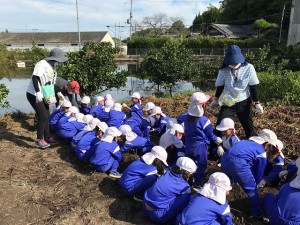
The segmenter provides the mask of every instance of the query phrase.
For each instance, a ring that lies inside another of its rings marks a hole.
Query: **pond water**
[[[29,77],[25,78],[4,78],[0,80],[0,83],[4,84],[9,90],[9,94],[7,98],[11,106],[7,109],[0,109],[0,115],[6,113],[10,113],[14,111],[20,111],[25,113],[29,113],[34,112],[26,97],[26,91],[29,84],[30,78]],[[148,82],[147,80],[143,80],[133,77],[128,77],[127,79],[126,86],[119,89],[112,89],[108,91],[101,93],[102,97],[103,96],[108,93],[110,93],[116,101],[121,102],[130,99],[130,94],[134,92],[139,92],[143,96],[149,96],[155,94],[155,88],[152,83]],[[192,83],[184,82],[180,82],[180,84],[176,85],[173,90],[175,92],[181,92],[187,90],[195,90]],[[127,65],[119,66],[118,70],[124,70],[128,69]]]

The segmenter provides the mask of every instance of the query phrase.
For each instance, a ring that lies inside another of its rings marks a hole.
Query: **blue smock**
[[[263,146],[253,141],[247,140],[242,140],[237,143],[229,150],[225,152],[221,159],[221,169],[233,182],[237,182],[243,189],[249,198],[251,211],[254,216],[261,216],[260,202],[257,188],[257,184],[261,181],[267,162],[266,153]]]
[[[91,105],[86,106],[88,107],[84,107],[81,105],[79,105],[79,112],[84,114],[85,115],[90,114],[92,108]]]
[[[284,158],[280,155],[278,155],[278,156],[274,158],[272,162],[267,162],[267,165],[264,172],[264,176],[263,178],[268,184],[275,185],[279,184],[280,180],[279,175],[280,172],[284,170]]]
[[[184,178],[183,180],[182,174],[175,174],[169,170],[164,174],[155,182],[153,186],[146,190],[144,194],[143,209],[146,214],[153,222],[158,223],[166,223],[164,222],[175,220],[176,216],[186,207],[190,199],[191,195],[191,191],[190,186]]]
[[[300,225],[300,189],[294,188],[290,186],[290,183],[285,183],[279,191],[277,196],[271,193],[266,194],[264,198],[264,204],[265,210],[267,215],[270,220],[270,225]]]
[[[91,116],[92,114],[94,118],[98,118],[98,116],[102,113],[104,106],[102,104],[98,104],[98,105],[92,108],[90,112]]]
[[[202,195],[198,193],[192,196],[188,205],[182,212],[182,213],[178,215],[176,221],[175,225],[192,225],[209,224],[218,225],[216,224],[225,225],[232,225],[232,217],[229,205],[226,203],[222,205],[219,203]]]
[[[122,124],[123,126],[124,121],[126,118],[126,114],[123,112],[122,112],[115,110],[110,110],[108,120],[107,118],[107,123],[108,127],[113,127],[111,126],[119,128]]]
[[[157,170],[155,166],[146,164],[143,160],[144,159],[138,159],[130,164],[125,170],[122,174],[121,178],[119,182],[122,189],[127,195],[130,195],[143,194],[145,190],[149,188],[154,184],[158,177]]]
[[[99,172],[106,172],[108,171],[113,172],[117,172],[117,170],[122,159],[122,155],[120,151],[120,149],[117,143],[118,142],[112,141],[111,143],[103,141],[99,141],[101,142],[97,145],[95,145],[95,149],[94,153],[90,158],[90,162],[93,167]]]
[[[80,131],[72,138],[71,145],[73,152],[74,150],[74,149],[78,143],[86,133],[91,132],[86,130],[82,130]]]
[[[150,140],[150,128],[149,124],[147,120],[140,117],[130,117],[124,121],[124,124],[129,125],[134,133],[136,133],[138,136],[143,137],[149,140]]]
[[[62,124],[58,131],[58,135],[62,138],[64,138],[67,143],[71,143],[72,139],[78,132],[84,128],[86,124],[84,123],[79,122],[76,120],[75,120]]]
[[[155,121],[153,127],[155,134],[159,135],[160,136],[166,132],[166,130],[167,122],[168,122],[170,118],[169,117],[165,117],[161,115],[159,119],[155,119]]]
[[[130,115],[134,117],[137,116],[141,117],[143,116],[143,112],[141,104],[139,102],[135,102],[131,104],[130,107]]]
[[[89,131],[86,133],[84,135],[74,148],[73,150],[77,158],[82,161],[86,161],[90,159],[90,158],[93,153],[93,152],[90,151],[92,141],[96,138],[96,132],[94,129],[93,131]]]
[[[56,132],[54,133],[58,132],[58,126],[57,124],[60,119],[64,116],[65,112],[63,110],[59,109],[54,111],[53,111],[50,116],[50,127],[51,131]]]
[[[121,152],[123,153],[131,150],[132,149],[137,149],[140,156],[146,153],[151,151],[151,149],[156,145],[151,141],[150,141],[145,138],[138,136],[136,138],[131,141],[125,141],[125,142],[121,148]]]
[[[217,137],[213,132],[213,127],[210,120],[205,116],[199,117],[193,117],[188,115],[184,123],[185,137],[185,145],[186,147],[185,152],[186,156],[194,160],[197,166],[197,170],[194,174],[194,183],[199,186],[201,182],[204,178],[205,173],[207,169],[207,155],[208,147],[211,141],[216,141]]]

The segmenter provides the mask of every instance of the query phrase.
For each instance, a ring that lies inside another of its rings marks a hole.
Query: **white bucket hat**
[[[97,102],[102,101],[104,101],[104,97],[102,96],[97,96],[96,99]]]
[[[175,133],[176,131],[180,133],[184,133],[184,129],[182,125],[178,124],[173,124],[170,129],[170,134],[175,135]]]
[[[203,188],[202,188],[197,192],[200,194],[219,203],[219,204],[224,205],[226,202],[226,192],[232,190],[230,180],[227,175],[221,172],[216,172],[212,174],[211,174],[207,183],[204,184]]]
[[[275,147],[277,148],[279,152],[281,157],[284,158],[284,155],[282,151],[284,147],[284,146],[283,142],[278,139],[277,138],[277,143]]]
[[[115,103],[113,107],[114,110],[119,111],[121,112],[122,110],[122,105],[119,103]]]
[[[157,158],[163,162],[167,167],[168,165],[166,161],[168,156],[166,151],[163,147],[159,146],[154,146],[151,150],[151,151],[147,153],[142,156],[143,161],[148,165],[151,165],[155,159],[156,158]]]
[[[156,105],[152,102],[148,102],[145,106],[146,107],[142,110],[147,111],[148,111],[154,108],[155,106]]]
[[[188,157],[181,157],[179,158],[178,158],[176,162],[176,166],[177,166],[181,169],[185,170],[191,173],[194,173],[196,171],[197,167],[194,161]]]
[[[180,139],[176,136],[173,135],[175,134],[171,134],[171,129],[169,129],[160,137],[159,144],[159,145],[166,149],[170,146],[173,145],[177,148],[181,148],[183,147],[183,143],[182,143],[181,139]]]
[[[267,142],[276,147],[277,143],[277,139],[278,140],[276,135],[272,130],[266,129],[264,129],[259,132],[258,136],[254,136],[249,138],[249,140],[255,141],[255,142],[259,144],[263,144],[263,143]]]
[[[140,99],[141,97],[139,93],[137,92],[135,92],[129,97],[134,98]]]
[[[72,106],[71,102],[67,100],[64,100],[62,104],[62,107],[69,108]]]
[[[290,182],[290,186],[294,188],[300,189],[300,156],[296,161],[296,165],[298,169],[297,171],[297,175],[295,179]]]
[[[108,125],[104,122],[99,121],[101,122],[96,125],[101,131],[105,132],[108,127]]]
[[[90,104],[90,97],[88,96],[84,96],[82,99],[81,103],[86,104]]]
[[[201,92],[195,92],[195,94],[194,92],[190,98],[190,103],[193,104],[205,104],[209,101],[210,97],[210,96]]]
[[[130,141],[134,140],[137,136],[138,135],[134,133],[129,125],[121,125],[119,129],[119,130],[123,133],[121,134],[126,136],[126,140],[129,141]]]
[[[90,127],[88,125],[91,121],[91,120],[95,118],[90,114],[88,114],[84,116],[83,119],[84,123],[87,124],[83,129],[84,130],[90,130]]]
[[[175,124],[179,123],[178,122],[176,118],[169,118],[168,122],[167,120],[166,128],[169,129]]]
[[[216,125],[216,129],[220,131],[225,131],[231,129],[235,129],[234,126],[235,128],[234,121],[230,118],[224,118],[220,123],[217,127]]]
[[[82,113],[77,113],[76,116],[76,120],[81,123],[85,123],[85,121],[83,119],[85,115]]]
[[[70,113],[73,113],[78,114],[79,113],[79,109],[75,106],[71,106],[69,110]]]
[[[105,132],[101,140],[105,142],[111,143],[114,137],[117,137],[122,135],[122,132],[115,127],[108,127]]]
[[[96,126],[100,123],[100,120],[97,118],[93,118],[93,119],[89,121],[89,122],[84,128],[84,130],[90,131],[94,130]]]
[[[114,105],[114,101],[112,99],[108,99],[108,101],[107,99],[105,103],[104,110],[105,112],[109,112],[110,110]]]
[[[107,100],[111,99],[112,101],[112,96],[110,94],[106,94],[105,96],[105,100]]]
[[[157,114],[162,114],[162,112],[161,107],[155,106],[157,107],[153,108],[151,116],[153,116]]]

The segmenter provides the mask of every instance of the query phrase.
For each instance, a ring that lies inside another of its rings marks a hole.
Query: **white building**
[[[289,28],[287,45],[294,45],[298,43],[300,43],[300,0],[293,0],[292,2],[291,11]]]
[[[31,49],[34,42],[37,47],[43,48],[49,50],[49,51],[54,48],[57,47],[61,49],[65,52],[71,52],[79,50],[79,43],[78,32],[28,32],[24,33],[0,33],[0,44],[6,45],[8,50],[14,50],[18,49],[22,50],[27,49]],[[115,47],[115,43],[114,41],[107,31],[102,32],[80,32],[80,40],[81,46],[88,42],[92,43],[109,42]]]

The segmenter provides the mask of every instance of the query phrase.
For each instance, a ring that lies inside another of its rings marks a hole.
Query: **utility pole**
[[[130,28],[130,35],[129,39],[131,40],[132,30],[132,0],[131,0],[130,7],[130,16],[129,20]]]
[[[77,22],[78,36],[78,42],[79,52],[81,48],[81,40],[79,26],[79,20],[78,7],[77,0],[76,0],[76,4],[77,18]]]
[[[282,27],[283,21],[285,10],[285,5],[284,5],[282,13],[281,21],[280,28],[279,40],[279,44],[281,41],[282,31]]]

